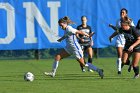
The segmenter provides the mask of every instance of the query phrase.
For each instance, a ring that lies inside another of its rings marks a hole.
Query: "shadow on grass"
[[[98,80],[99,79],[100,80],[101,79],[98,74],[94,74],[93,76],[93,74],[89,75],[81,74],[59,74],[54,77],[46,76],[44,74],[45,79],[50,80]],[[106,74],[102,80],[133,80],[133,78],[132,77],[117,75],[113,75],[115,76],[111,75],[113,76],[107,75]]]
[[[43,74],[39,74],[35,75],[35,80],[39,81],[39,80],[43,81],[48,80],[82,80],[86,81],[87,79],[87,81],[92,80],[133,80],[133,78],[131,77],[119,75],[106,75],[105,74],[104,79],[101,79],[98,74],[88,74],[90,73],[83,74],[85,73],[77,74],[73,74],[69,73],[71,74],[58,74],[54,77],[47,76]],[[24,81],[24,76],[22,75],[4,75],[6,76],[0,75],[0,81],[16,81],[20,82]]]

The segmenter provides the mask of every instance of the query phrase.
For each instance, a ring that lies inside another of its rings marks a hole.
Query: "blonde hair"
[[[125,17],[121,20],[121,23],[126,24],[128,24],[130,27],[131,25],[132,20],[127,16]]]
[[[74,22],[70,20],[71,19],[67,16],[64,17],[59,19],[58,23],[65,23],[70,24],[74,24]]]

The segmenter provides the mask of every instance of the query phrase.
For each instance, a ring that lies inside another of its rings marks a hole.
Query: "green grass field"
[[[52,59],[36,60],[0,60],[0,93],[140,93],[140,78],[136,79],[133,79],[133,71],[129,72],[127,72],[127,67],[126,65],[123,69],[122,75],[120,76],[117,75],[115,58],[98,58],[100,59],[95,59],[93,60],[95,65],[104,69],[104,73],[105,75],[104,79],[100,79],[100,78],[96,72],[90,73],[92,72],[84,72],[86,73],[81,72],[78,62],[75,61],[77,60],[71,59],[66,59],[62,60],[57,71],[56,77],[52,78],[43,74],[44,71],[50,71],[51,69],[53,60]],[[24,81],[23,77],[25,72],[29,72],[28,71],[32,72],[35,76],[35,81],[31,82]]]

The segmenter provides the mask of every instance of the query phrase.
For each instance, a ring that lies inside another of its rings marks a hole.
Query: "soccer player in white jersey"
[[[78,62],[84,66],[85,66],[97,72],[102,79],[104,75],[103,72],[103,70],[98,68],[90,63],[86,63],[86,64],[84,63],[83,52],[80,46],[80,45],[77,40],[76,35],[77,34],[79,34],[84,35],[88,37],[90,36],[86,33],[73,28],[73,27],[68,24],[72,24],[73,23],[67,16],[65,17],[64,17],[60,19],[59,20],[58,22],[60,27],[65,31],[65,32],[64,36],[57,40],[60,42],[64,39],[66,39],[66,47],[59,53],[55,56],[55,60],[53,64],[52,71],[53,72],[45,72],[45,75],[48,75],[54,77],[56,73],[57,67],[58,69],[59,61],[62,59],[67,57],[71,55],[74,55]]]
[[[122,60],[123,49],[125,44],[125,39],[123,34],[118,34],[116,37],[116,47],[118,56],[117,60],[116,64],[117,63],[118,74],[121,74],[121,68],[123,67]],[[116,27],[119,28],[121,27],[121,20],[122,20],[126,17],[128,13],[127,9],[123,8],[122,8],[120,12],[120,14],[121,18],[117,20]],[[115,31],[110,37],[109,40],[110,38],[110,42],[114,36]],[[131,22],[131,26],[135,26],[134,25],[133,21],[129,18],[129,19]],[[128,62],[125,64],[127,65],[131,64],[130,63],[129,59]],[[130,71],[130,69],[131,65],[128,70]]]

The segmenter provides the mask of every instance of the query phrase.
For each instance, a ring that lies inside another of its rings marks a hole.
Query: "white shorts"
[[[124,47],[125,45],[125,39],[123,34],[118,34],[120,35],[117,35],[116,43],[116,47]]]
[[[116,40],[116,47],[124,47],[125,45],[125,43],[123,43],[119,40]]]
[[[75,55],[73,56],[77,59],[83,58],[83,53],[82,49],[78,50],[73,50],[69,48],[65,48],[67,47],[64,48],[66,52],[70,55]]]

